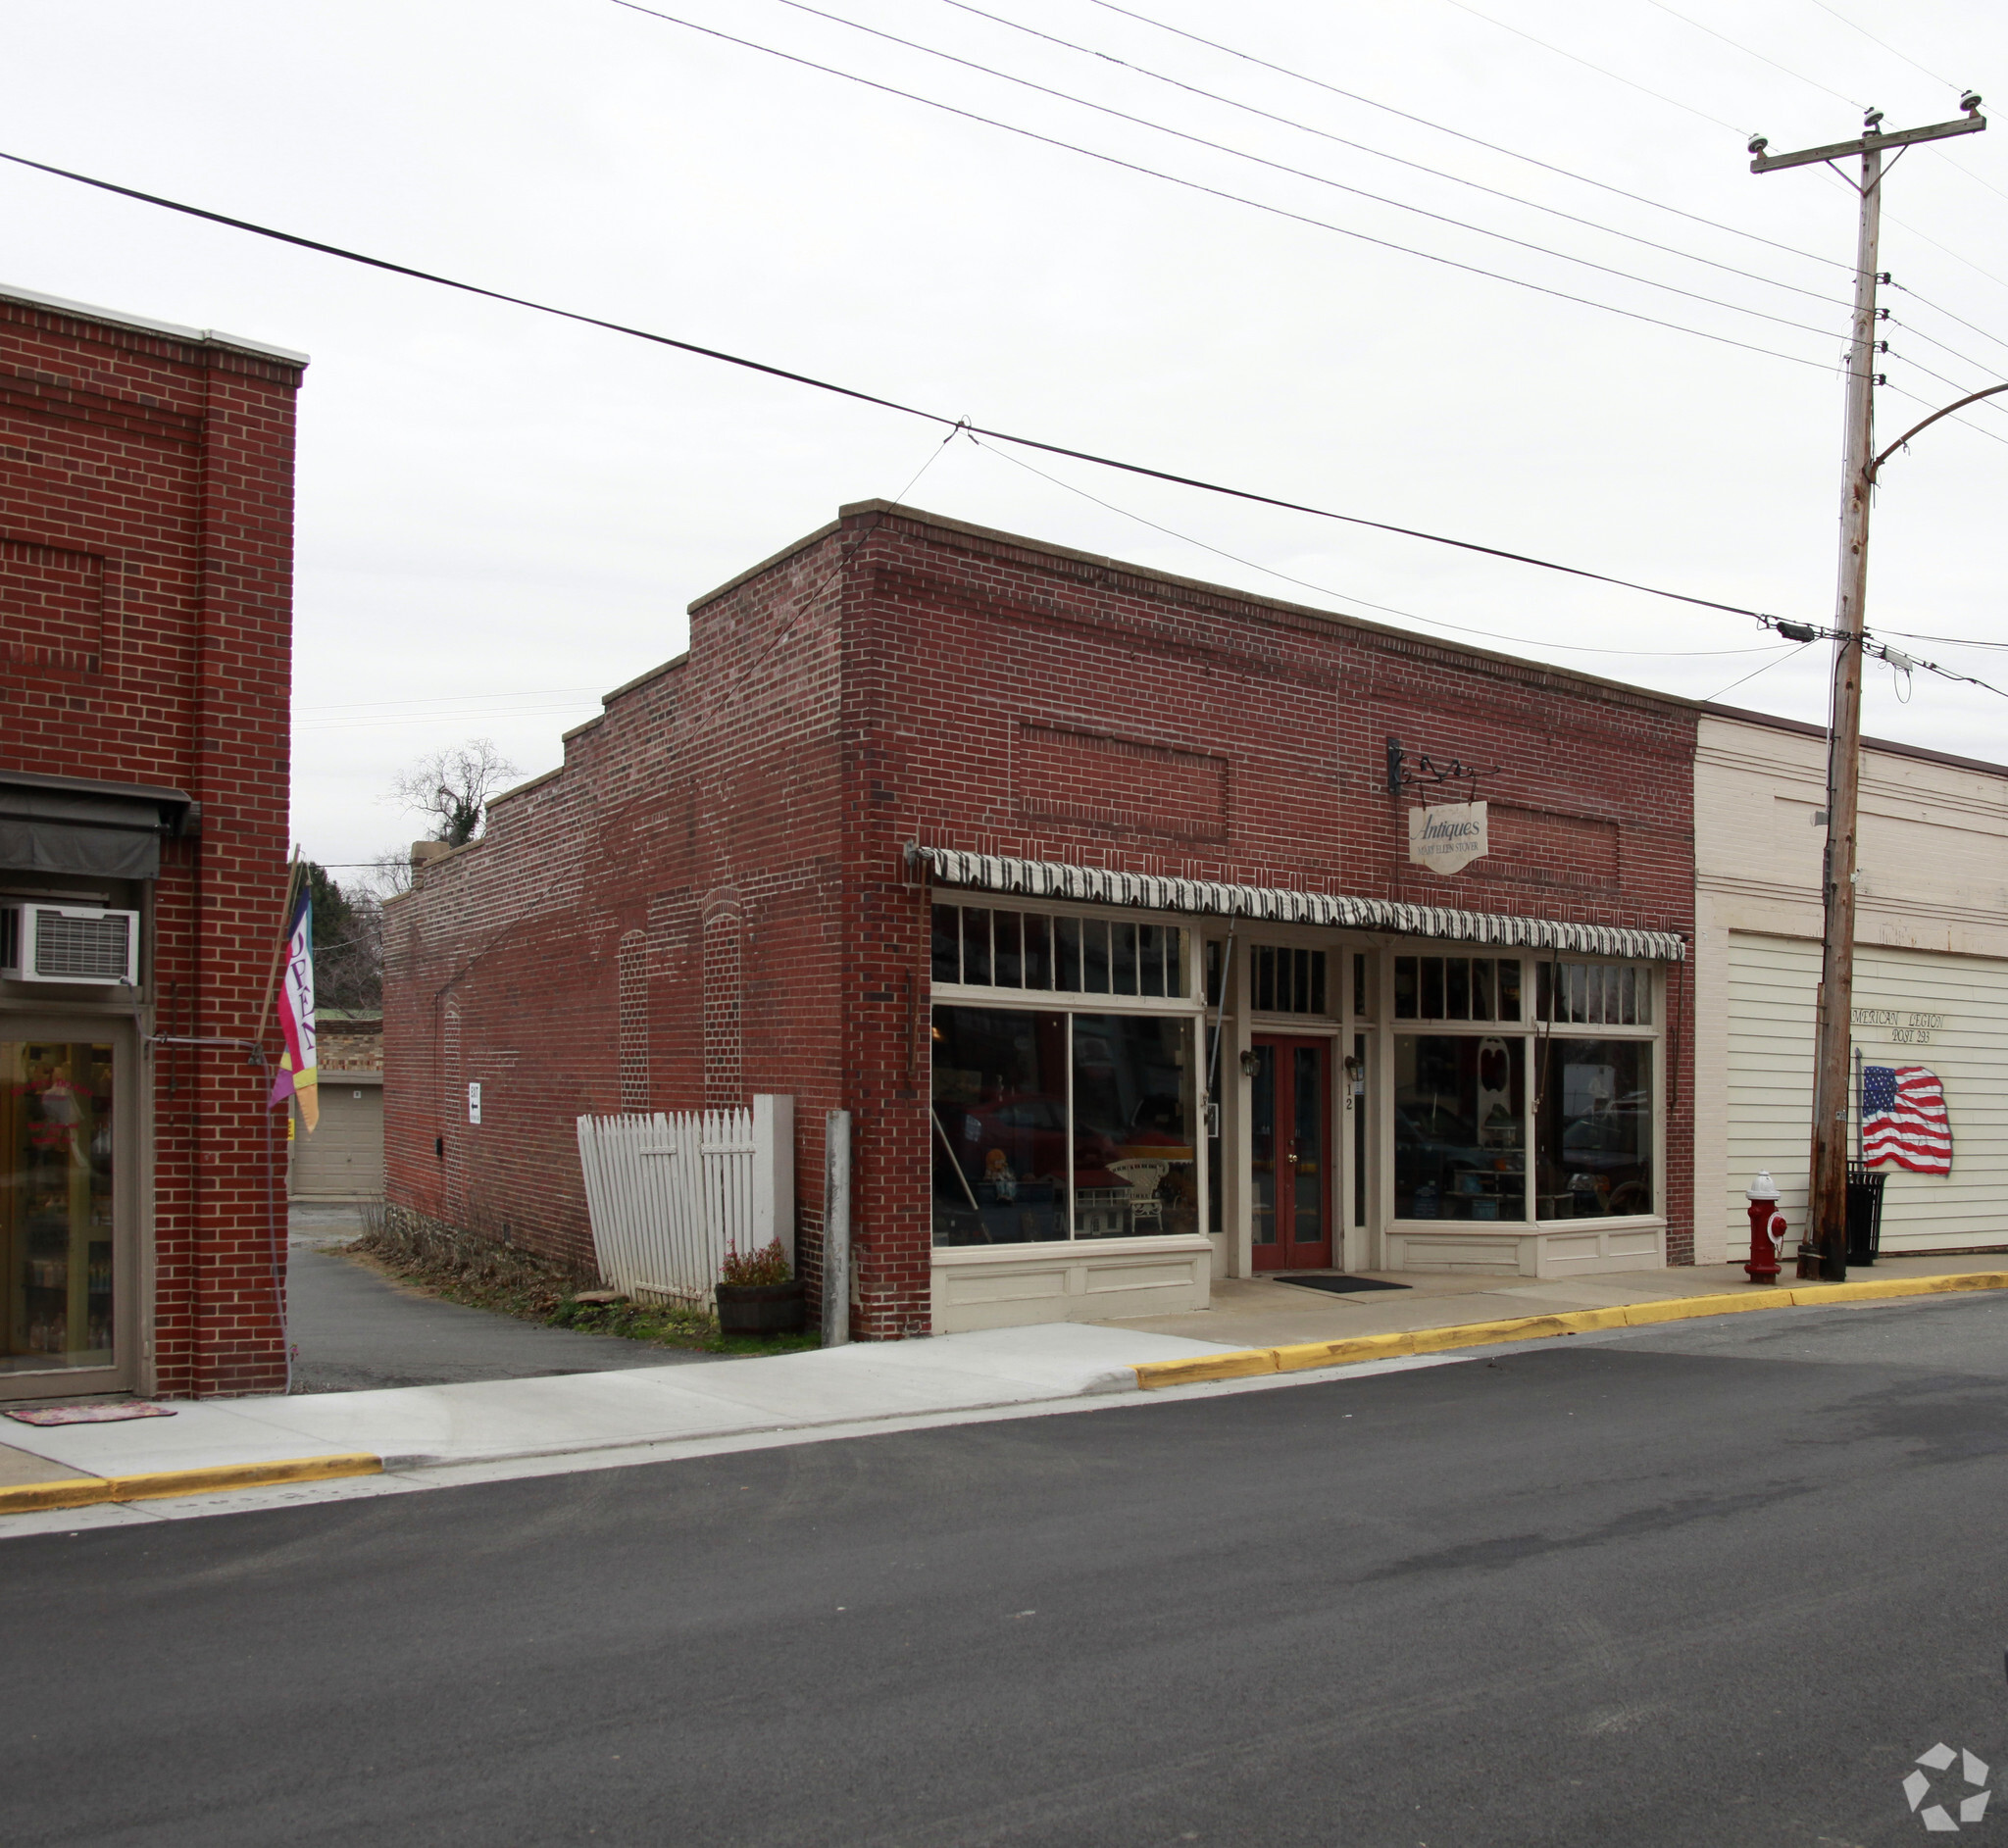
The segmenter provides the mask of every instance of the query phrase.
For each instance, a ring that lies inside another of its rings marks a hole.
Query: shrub
[[[778,1238],[764,1248],[745,1254],[729,1248],[721,1266],[720,1282],[733,1286],[781,1284],[790,1281],[789,1263]]]

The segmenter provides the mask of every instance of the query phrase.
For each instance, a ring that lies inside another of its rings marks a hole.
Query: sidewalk
[[[1353,1273],[1409,1286],[1351,1295],[1334,1294],[1266,1277],[1214,1279],[1210,1310],[1101,1324],[1247,1348],[1420,1330],[1515,1317],[1607,1308],[1683,1297],[1750,1292],[1754,1287],[1740,1263],[1548,1279],[1525,1279],[1487,1274],[1432,1273]],[[1880,1259],[1873,1267],[1850,1269],[1850,1281],[1961,1274],[2008,1268],[2001,1254],[1964,1253],[1946,1257]],[[1795,1279],[1789,1253],[1781,1282],[1789,1285]]]
[[[1573,1331],[1533,1320],[1564,1315],[1582,1333],[1623,1322],[1594,1312],[1715,1296],[1677,1313],[1717,1314],[1722,1306],[1783,1307],[1787,1293],[1756,1291],[1736,1266],[1546,1281],[1414,1274],[1395,1279],[1413,1287],[1340,1296],[1263,1278],[1219,1282],[1214,1310],[1136,1323],[1045,1324],[770,1357],[478,1382],[174,1404],[175,1417],[41,1428],[0,1419],[0,1537],[463,1483],[943,1423],[1140,1396],[1147,1385],[1188,1390],[1247,1389],[1235,1375],[1334,1364],[1303,1350],[1273,1368],[1247,1365],[1252,1351],[1380,1336],[1354,1358],[1372,1372],[1440,1363],[1448,1350]],[[1857,1274],[1865,1293],[1904,1278],[1966,1275],[2000,1288],[2008,1274],[1978,1277],[1989,1258],[1890,1259]],[[1470,1341],[1399,1342],[1403,1333],[1470,1327]]]
[[[859,1344],[776,1357],[444,1385],[174,1403],[175,1417],[38,1428],[0,1418],[0,1487],[189,1471],[215,1472],[330,1457],[365,1458],[369,1463],[340,1474],[424,1472],[620,1450],[645,1461],[649,1448],[686,1441],[846,1426],[1137,1390],[1136,1365],[1218,1354],[1219,1343],[1080,1324],[1057,1324],[893,1343]],[[85,1508],[0,1516],[0,1532],[102,1523],[109,1518],[157,1519],[122,1501]]]

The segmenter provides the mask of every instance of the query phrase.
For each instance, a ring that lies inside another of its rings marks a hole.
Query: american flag
[[[1863,1074],[1862,1122],[1863,1162],[1872,1167],[1892,1164],[1916,1173],[1945,1174],[1951,1173],[1952,1145],[1943,1089],[1936,1075],[1923,1066],[1890,1067],[1867,1064]]]

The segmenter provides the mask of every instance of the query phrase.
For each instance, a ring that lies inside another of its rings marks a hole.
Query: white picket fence
[[[792,1266],[794,1238],[792,1098],[759,1096],[752,1109],[578,1118],[578,1146],[598,1269],[607,1283],[629,1294],[708,1305],[727,1250],[752,1251],[779,1238]]]

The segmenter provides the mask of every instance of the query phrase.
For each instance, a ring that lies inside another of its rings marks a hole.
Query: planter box
[[[772,1335],[803,1332],[806,1323],[806,1284],[798,1277],[785,1283],[763,1285],[731,1285],[721,1283],[714,1288],[720,1330],[727,1334]]]

